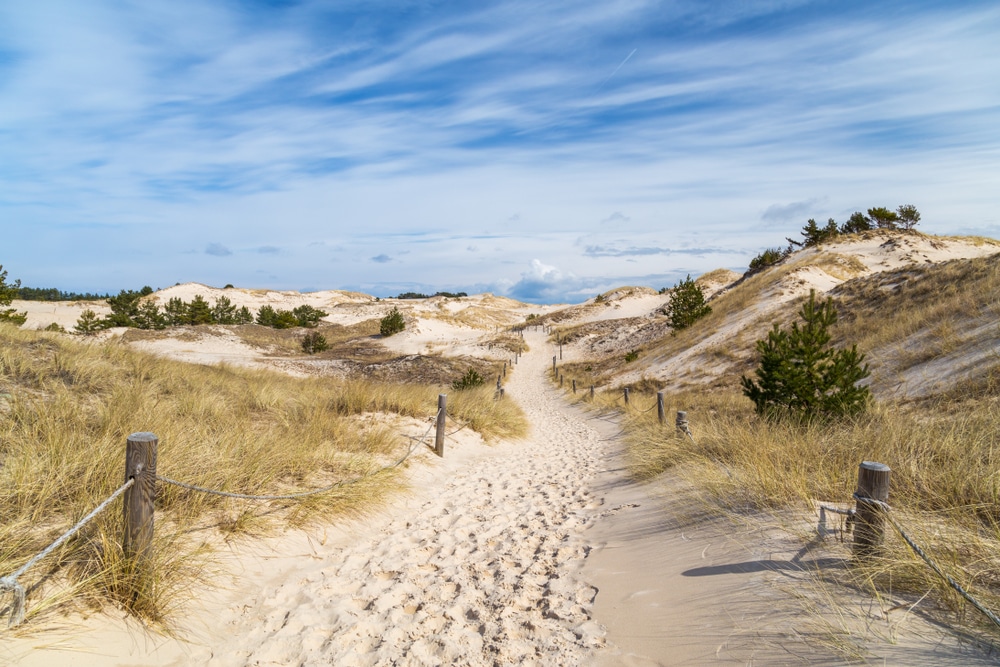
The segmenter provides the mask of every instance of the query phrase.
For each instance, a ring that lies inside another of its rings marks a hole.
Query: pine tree
[[[105,321],[98,317],[94,311],[86,308],[81,314],[74,328],[79,333],[85,335],[93,335],[104,327]]]
[[[388,337],[397,333],[402,332],[405,328],[405,322],[402,314],[399,312],[397,307],[393,307],[392,311],[380,320],[380,334],[384,337]]]
[[[800,313],[804,325],[793,323],[790,330],[782,330],[776,323],[766,339],[757,341],[757,348],[761,356],[756,382],[745,376],[741,378],[743,393],[754,402],[757,414],[768,417],[787,415],[809,420],[814,417],[854,414],[864,410],[870,397],[867,386],[858,386],[858,382],[868,377],[869,371],[862,354],[853,346],[849,349],[834,349],[829,345],[831,336],[827,329],[836,322],[837,316],[832,299],[817,303],[814,289]]]
[[[689,274],[685,280],[679,282],[672,291],[668,304],[664,310],[670,321],[671,325],[675,331],[689,327],[697,320],[711,313],[711,308],[707,305],[701,286],[691,279]]]
[[[20,279],[9,285],[6,283],[7,271],[6,272],[0,264],[0,322],[8,322],[18,326],[23,325],[27,318],[26,312],[18,313],[14,308],[2,308],[10,305],[14,298],[18,297],[18,291],[20,287]]]

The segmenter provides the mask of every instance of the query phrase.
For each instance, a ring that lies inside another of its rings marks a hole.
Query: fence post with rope
[[[887,465],[876,462],[864,461],[859,464],[857,490],[854,495],[856,502],[853,551],[856,558],[867,558],[877,554],[884,540],[884,529],[885,511],[882,505],[888,501],[891,470]]]
[[[440,457],[444,457],[444,444],[446,420],[446,408],[447,394],[440,394],[438,398],[438,410],[436,426],[435,449],[435,453]]]
[[[126,558],[134,559],[139,566],[150,557],[154,528],[154,501],[156,494],[156,475],[158,439],[155,434],[148,432],[132,433],[126,440],[126,453],[125,481],[134,480],[134,484],[125,492],[123,506],[123,515],[125,527],[122,545]]]

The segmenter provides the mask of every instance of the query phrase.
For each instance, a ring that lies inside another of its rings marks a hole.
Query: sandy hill
[[[940,237],[910,232],[872,231],[797,251],[778,264],[748,277],[723,268],[697,278],[714,312],[686,331],[673,332],[664,311],[671,294],[640,286],[621,286],[576,306],[533,305],[490,294],[418,299],[383,299],[348,291],[299,292],[237,288],[220,289],[197,283],[180,284],[154,293],[150,299],[161,305],[176,297],[187,302],[199,295],[211,304],[224,297],[254,313],[265,305],[288,311],[304,304],[325,311],[320,331],[337,342],[331,351],[308,358],[298,348],[302,330],[262,331],[262,327],[185,326],[160,332],[112,330],[137,347],[193,362],[275,366],[290,372],[310,374],[379,374],[378,364],[399,366],[399,372],[386,377],[403,380],[414,356],[424,356],[423,365],[436,363],[432,359],[476,359],[492,363],[510,357],[512,344],[506,331],[529,320],[552,328],[570,367],[575,361],[598,386],[646,385],[669,389],[690,386],[731,385],[752,367],[756,342],[774,324],[791,322],[808,291],[836,297],[842,321],[837,330],[838,341],[859,343],[873,369],[873,390],[900,396],[918,395],[987,373],[994,353],[990,335],[996,318],[988,303],[993,269],[1000,242],[982,238]],[[70,331],[85,308],[103,315],[110,312],[106,303],[15,302],[14,307],[28,312],[28,328],[42,328],[54,322]],[[402,333],[388,338],[378,337],[378,321],[396,307],[408,325]],[[958,308],[959,292],[972,301]]]

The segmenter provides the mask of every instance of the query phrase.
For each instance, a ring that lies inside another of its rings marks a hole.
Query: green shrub
[[[457,391],[474,388],[485,384],[485,378],[478,373],[475,369],[470,368],[462,378],[452,383],[452,388]]]
[[[626,363],[630,363],[637,360],[639,356],[639,350],[633,350],[625,354],[625,359]]]
[[[17,297],[20,286],[20,279],[9,285],[6,282],[7,273],[0,264],[0,322],[8,322],[20,326],[26,321],[27,317],[26,312],[18,313],[14,308],[2,308],[10,305],[13,299]]]
[[[756,372],[757,382],[743,375],[741,381],[744,395],[752,400],[759,415],[769,417],[786,415],[805,420],[813,418],[856,414],[864,410],[870,398],[868,386],[858,386],[858,382],[868,377],[870,371],[854,345],[849,350],[831,348],[828,328],[836,322],[837,315],[832,298],[818,304],[813,289],[800,314],[804,325],[795,322],[789,331],[782,330],[776,323],[766,340],[756,341],[761,358]]]
[[[295,318],[298,326],[310,328],[317,326],[321,318],[327,316],[328,313],[308,305],[303,305],[295,308],[291,311]]]
[[[88,309],[83,311],[74,327],[75,331],[84,335],[92,335],[105,327],[105,321],[98,317],[94,311]]]
[[[405,330],[405,322],[403,317],[397,307],[393,307],[392,311],[380,320],[380,334],[384,337],[388,337]]]
[[[779,248],[774,249],[768,248],[759,254],[750,261],[748,270],[745,275],[751,275],[781,262],[788,255],[785,251]]]
[[[707,305],[701,286],[691,279],[689,274],[685,280],[678,283],[671,292],[670,300],[664,311],[668,317],[674,330],[684,329],[690,326],[699,319],[711,313],[711,308]]]
[[[328,349],[328,345],[324,336],[317,331],[308,331],[302,339],[301,345],[303,350],[306,354],[313,354],[324,351]]]

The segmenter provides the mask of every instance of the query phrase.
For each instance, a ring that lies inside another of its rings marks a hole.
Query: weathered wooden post
[[[657,394],[657,406],[658,422],[662,425],[665,421],[664,396],[664,392],[660,390]]]
[[[552,363],[552,369],[553,375],[556,375],[557,369],[557,360],[556,356],[553,356]]]
[[[590,386],[590,396],[591,400],[593,400],[595,396],[595,389],[593,384],[591,385]]]
[[[154,528],[154,501],[156,493],[156,471],[158,439],[155,434],[148,432],[136,432],[127,437],[125,480],[134,479],[134,484],[125,491],[123,498],[125,533],[123,541],[123,550],[126,558],[133,559],[140,563],[150,557]]]
[[[577,392],[577,381],[574,379],[573,378],[572,384],[572,388],[573,394],[576,394]]]
[[[693,438],[690,430],[686,411],[678,411],[676,416],[675,425],[678,432]]]
[[[496,386],[498,390],[501,388],[502,384],[502,376],[503,375],[499,374],[498,375]]]
[[[884,522],[885,508],[873,501],[888,502],[891,470],[886,464],[864,461],[859,465],[857,486],[853,553],[856,558],[866,558],[877,554],[884,539]]]
[[[438,398],[438,410],[436,427],[435,446],[435,453],[442,458],[444,454],[444,444],[446,420],[446,394],[440,394]]]
[[[629,401],[630,397],[629,394],[630,392],[629,387],[625,387],[624,390],[624,399],[625,405],[629,405]]]
[[[559,359],[562,360],[563,358],[563,348],[561,340],[559,343]]]
[[[559,377],[559,387],[562,388],[563,386],[564,380],[564,376],[560,372]]]
[[[507,367],[507,361],[505,361],[504,364],[502,374],[503,372],[503,377],[506,377]]]

